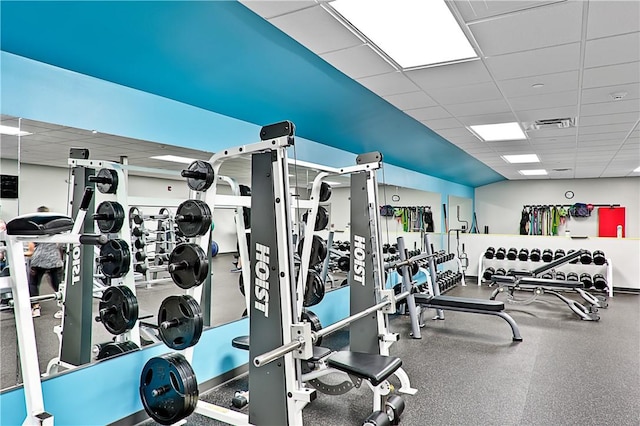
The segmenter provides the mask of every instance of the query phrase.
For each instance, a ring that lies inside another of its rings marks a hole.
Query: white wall
[[[382,184],[379,188],[379,204],[387,204],[397,206],[431,206],[433,215],[435,232],[440,232],[440,226],[442,213],[441,202],[441,194],[387,185],[385,188]],[[334,240],[347,241],[350,237],[348,227],[350,219],[350,188],[333,186],[330,202],[331,206],[330,229],[335,231]],[[418,248],[421,246],[420,237],[420,232],[404,232],[401,222],[391,217],[380,217],[381,223],[382,243],[395,243],[398,236],[404,236],[406,247],[412,249],[416,243]],[[401,199],[396,202],[391,200],[393,195],[398,195]]]
[[[523,205],[552,204],[572,204],[578,202],[589,204],[619,204],[626,208],[626,237],[640,238],[640,177],[623,178],[578,179],[564,180],[537,180],[505,181],[475,188],[475,205],[480,231],[483,232],[484,226],[488,224],[490,234],[519,234],[519,224]],[[560,227],[560,236],[568,228],[572,235],[598,236],[598,217],[596,209],[589,218],[570,219],[565,226]],[[568,200],[563,196],[568,189],[575,193],[573,200]]]

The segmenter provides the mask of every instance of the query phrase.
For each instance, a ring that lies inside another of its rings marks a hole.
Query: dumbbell
[[[592,262],[592,256],[591,252],[587,251],[583,252],[580,257],[580,262],[583,264],[591,264]]]
[[[501,247],[496,251],[495,258],[499,260],[504,260],[506,256],[506,250],[504,247]]]
[[[569,263],[573,264],[577,264],[579,260],[579,258],[576,258],[574,259]],[[573,253],[577,250],[572,249],[570,250],[569,250],[567,254],[568,254],[568,255]]]
[[[487,281],[489,281],[491,278],[495,273],[495,269],[492,267],[487,267],[483,273],[483,279]]]
[[[505,276],[506,274],[506,270],[503,268],[498,268],[495,272],[494,276],[495,275]]]
[[[517,249],[512,247],[512,248],[509,249],[506,255],[507,259],[510,260],[516,260],[518,256],[518,252]]]
[[[574,272],[569,272],[566,276],[566,280],[569,281],[579,282],[580,280],[578,274]]]
[[[518,259],[521,261],[527,261],[529,257],[529,250],[525,248],[523,248],[519,251],[518,255]]]
[[[144,275],[147,271],[147,267],[143,264],[136,264],[134,268],[134,271],[140,273]]]
[[[529,257],[531,261],[535,262],[539,262],[541,259],[541,250],[537,248],[535,248],[531,250]]]
[[[604,265],[606,262],[606,258],[604,252],[600,250],[595,250],[592,255],[593,259],[593,263],[597,265]]]
[[[567,278],[566,277],[565,273],[561,271],[557,271],[556,274],[556,280],[560,280],[563,281]]]
[[[393,254],[395,254],[397,251],[397,243],[388,247],[388,253]]]
[[[586,273],[582,273],[579,278],[583,285],[585,289],[591,288],[593,285],[593,281],[591,275],[585,272]]]
[[[541,257],[544,262],[551,262],[553,259],[553,251],[550,249],[544,249],[544,250]]]
[[[557,249],[555,252],[554,256],[554,260],[560,259],[561,258],[565,256],[565,251],[562,249]]]
[[[493,259],[495,254],[495,248],[493,247],[488,247],[485,252],[485,253],[484,257],[487,259]]]
[[[553,274],[550,272],[546,272],[540,277],[543,279],[553,279]]]
[[[607,289],[608,285],[607,281],[604,275],[602,274],[595,274],[593,277],[593,284],[595,288],[599,290],[603,290]]]
[[[390,246],[387,242],[387,244],[383,244],[382,248],[383,254],[387,254]]]
[[[514,268],[510,268],[507,272],[506,276],[515,276],[514,272],[517,270]]]

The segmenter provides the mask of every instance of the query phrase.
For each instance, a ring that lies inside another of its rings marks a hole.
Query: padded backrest
[[[55,213],[38,213],[19,216],[9,221],[6,225],[6,229],[7,235],[51,235],[71,231],[74,223],[72,218],[67,216]]]

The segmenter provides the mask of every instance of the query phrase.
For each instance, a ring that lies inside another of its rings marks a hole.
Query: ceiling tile
[[[445,110],[441,107],[437,106],[435,107],[422,108],[405,111],[405,113],[419,121],[424,120],[444,118],[448,118],[452,116]]]
[[[384,99],[401,110],[409,110],[433,106],[437,105],[437,103],[421,90],[417,92],[407,93],[388,96],[385,96]]]
[[[456,86],[461,85],[467,85],[492,81],[491,77],[481,60],[474,60],[465,62],[446,65],[406,71],[406,76],[412,80],[423,89],[439,88]]]
[[[472,125],[491,124],[498,123],[513,122],[517,121],[516,117],[512,113],[508,112],[509,113],[500,113],[488,114],[469,116],[462,116],[457,118],[463,123],[468,126]]]
[[[546,108],[521,111],[516,111],[516,114],[522,122],[531,122],[537,120],[577,117],[578,111],[578,105],[568,106],[552,108]]]
[[[631,62],[640,60],[640,31],[628,34],[586,41],[584,66],[587,68]]]
[[[625,113],[602,115],[580,117],[579,124],[581,128],[589,126],[595,126],[605,124],[629,123],[633,123],[640,119],[640,114],[631,112],[633,113]]]
[[[498,84],[505,96],[509,97],[532,96],[550,93],[574,90],[578,90],[579,76],[578,71],[569,71],[567,72],[557,73],[517,79],[502,80]],[[531,86],[535,84],[543,84],[543,87],[537,88]]]
[[[241,3],[257,14],[267,19],[287,13],[288,13],[308,7],[314,6],[316,2],[312,0],[300,1],[287,1],[241,0]]]
[[[587,33],[587,38],[590,39],[632,32],[636,31],[640,31],[640,2],[636,1],[593,1],[589,2]]]
[[[628,84],[587,89],[582,90],[581,104],[585,104],[601,102],[607,102],[612,100],[611,95],[615,93],[625,93],[623,100],[637,99],[640,98],[640,83],[632,83]]]
[[[590,126],[580,127],[578,133],[579,135],[594,134],[608,134],[618,132],[629,132],[633,127],[635,123],[623,123],[621,124],[605,124],[597,126]]]
[[[320,56],[336,68],[348,76],[355,79],[374,75],[388,73],[394,71],[393,67],[383,59],[367,45],[363,45],[325,54]]]
[[[468,129],[467,129],[463,127],[459,127],[461,128],[453,129],[449,129],[441,130],[437,131],[437,133],[446,139],[450,138],[465,137],[465,138],[469,136],[470,135],[475,138]],[[477,139],[478,138],[475,139],[479,142],[482,142]]]
[[[640,111],[640,102],[637,100],[622,100],[620,101],[611,101],[607,102],[582,105],[580,109],[580,117],[584,116],[599,115],[621,113],[636,112]]]
[[[617,133],[599,134],[581,134],[578,138],[578,142],[587,141],[613,141],[617,140],[622,142],[628,134],[628,132],[615,132]]]
[[[583,88],[587,88],[607,86],[630,83],[640,82],[640,61],[636,61],[627,63],[601,67],[585,69],[583,75]]]
[[[507,103],[503,100],[491,100],[493,101],[475,102],[471,102],[452,105],[447,105],[447,110],[455,116],[475,116],[483,114],[496,113],[506,113],[511,111]]]
[[[497,0],[479,1],[455,0],[453,2],[463,18],[465,22],[468,22],[476,20],[514,12],[560,1],[565,0],[542,1],[522,0],[513,1]]]
[[[573,43],[571,44],[558,46],[504,55],[489,57],[486,60],[487,65],[496,79],[501,80],[540,75],[575,70],[579,69],[580,57],[580,43]]]
[[[434,130],[438,130],[456,128],[460,128],[460,123],[457,119],[453,118],[443,118],[445,119],[429,120],[422,120],[421,122],[431,129]]]
[[[318,55],[329,52],[364,44],[362,40],[349,30],[320,6],[316,6],[273,18],[268,21]]]
[[[494,82],[486,82],[473,85],[452,87],[439,89],[430,89],[427,91],[430,96],[442,105],[447,105],[471,102],[490,100],[502,99],[503,97]]]
[[[611,150],[617,149],[620,145],[621,141],[620,139],[615,140],[605,139],[607,140],[599,139],[589,140],[588,141],[582,140],[578,141],[578,149],[589,149],[595,147],[605,147]]]
[[[525,12],[511,15],[504,15],[494,19],[468,24],[483,53],[488,56],[546,47],[575,42],[581,40],[582,12],[582,2],[568,2],[531,9]]]
[[[509,100],[513,108],[517,111],[542,109],[541,108],[547,109],[553,107],[557,107],[577,105],[578,99],[578,91],[567,91],[565,92],[551,93],[532,96],[526,96],[511,98]]]
[[[417,86],[406,77],[403,73],[397,71],[389,73],[358,79],[358,82],[373,92],[380,96],[384,96],[412,92],[419,90]]]
[[[552,145],[573,142],[575,145],[576,137],[572,135],[564,136],[545,136],[532,131],[528,132],[529,139],[532,144],[539,145]]]

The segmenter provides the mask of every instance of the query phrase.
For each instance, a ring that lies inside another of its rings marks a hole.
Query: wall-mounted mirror
[[[449,230],[458,229],[464,230],[464,232],[470,232],[473,220],[473,201],[469,198],[460,197],[449,195],[448,200],[448,218]]]

